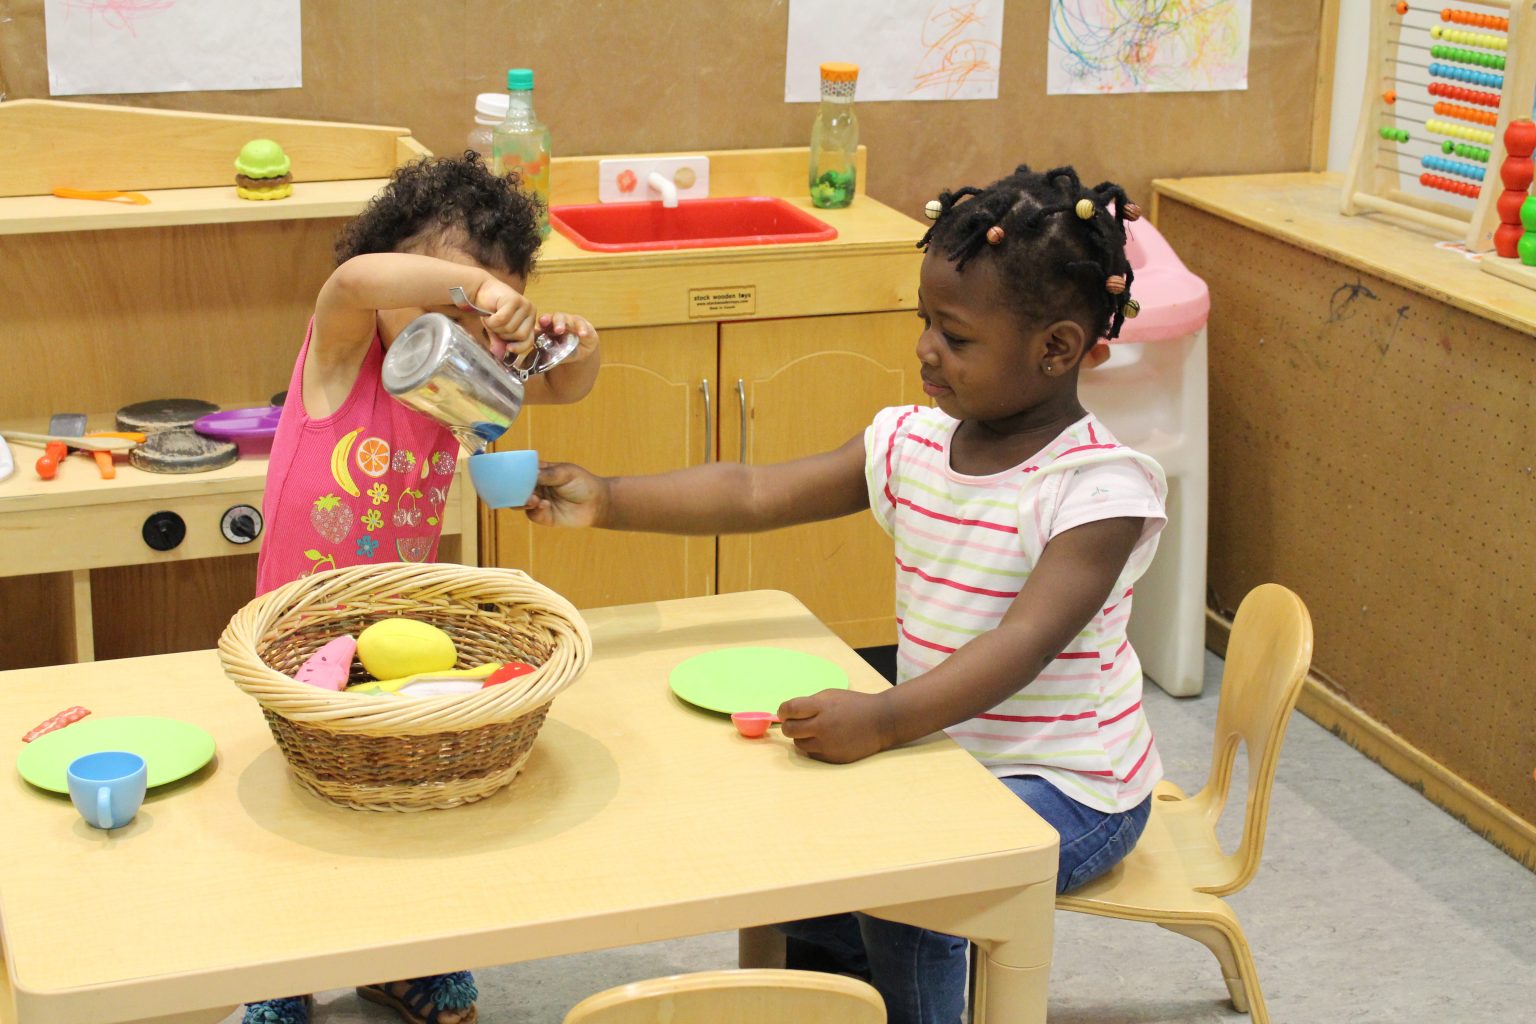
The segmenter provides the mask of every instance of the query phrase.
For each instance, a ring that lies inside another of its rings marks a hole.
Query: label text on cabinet
[[[713,318],[723,314],[755,314],[756,285],[745,286],[690,289],[688,293],[690,318]]]

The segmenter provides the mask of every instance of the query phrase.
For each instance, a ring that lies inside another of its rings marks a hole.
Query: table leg
[[[873,916],[968,938],[980,949],[972,1016],[974,1024],[1045,1024],[1048,980],[1053,937],[1055,882],[1053,877],[1019,889],[978,893],[908,904],[866,909]]]
[[[738,932],[738,966],[743,969],[760,968],[784,968],[786,964],[786,938],[772,925],[741,928]]]
[[[74,636],[74,662],[81,663],[94,661],[94,634],[92,602],[91,577],[89,569],[71,571],[71,603],[72,629]]]

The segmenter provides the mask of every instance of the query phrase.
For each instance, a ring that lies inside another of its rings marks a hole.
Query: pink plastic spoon
[[[740,735],[747,738],[760,738],[765,735],[770,724],[780,723],[781,719],[773,713],[757,711],[744,711],[731,713],[732,721]]]

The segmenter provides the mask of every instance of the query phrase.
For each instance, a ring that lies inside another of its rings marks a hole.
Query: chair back
[[[708,971],[653,979],[609,989],[584,999],[565,1016],[563,1024],[885,1024],[887,1017],[882,999],[872,986],[852,978],[802,971],[760,969]]]
[[[1228,877],[1199,889],[1221,896],[1242,889],[1257,871],[1263,847],[1271,790],[1284,734],[1311,662],[1313,639],[1311,618],[1301,598],[1281,585],[1270,583],[1255,587],[1241,602],[1231,631],[1221,683],[1210,776],[1203,789],[1191,799],[1200,803],[1213,829],[1226,806],[1239,744],[1247,750],[1248,774],[1243,834],[1237,849],[1227,856]]]

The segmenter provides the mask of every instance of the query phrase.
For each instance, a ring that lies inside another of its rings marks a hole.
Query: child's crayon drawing
[[[1252,0],[1051,0],[1048,46],[1048,90],[1049,94],[1202,91],[1246,89]]]

